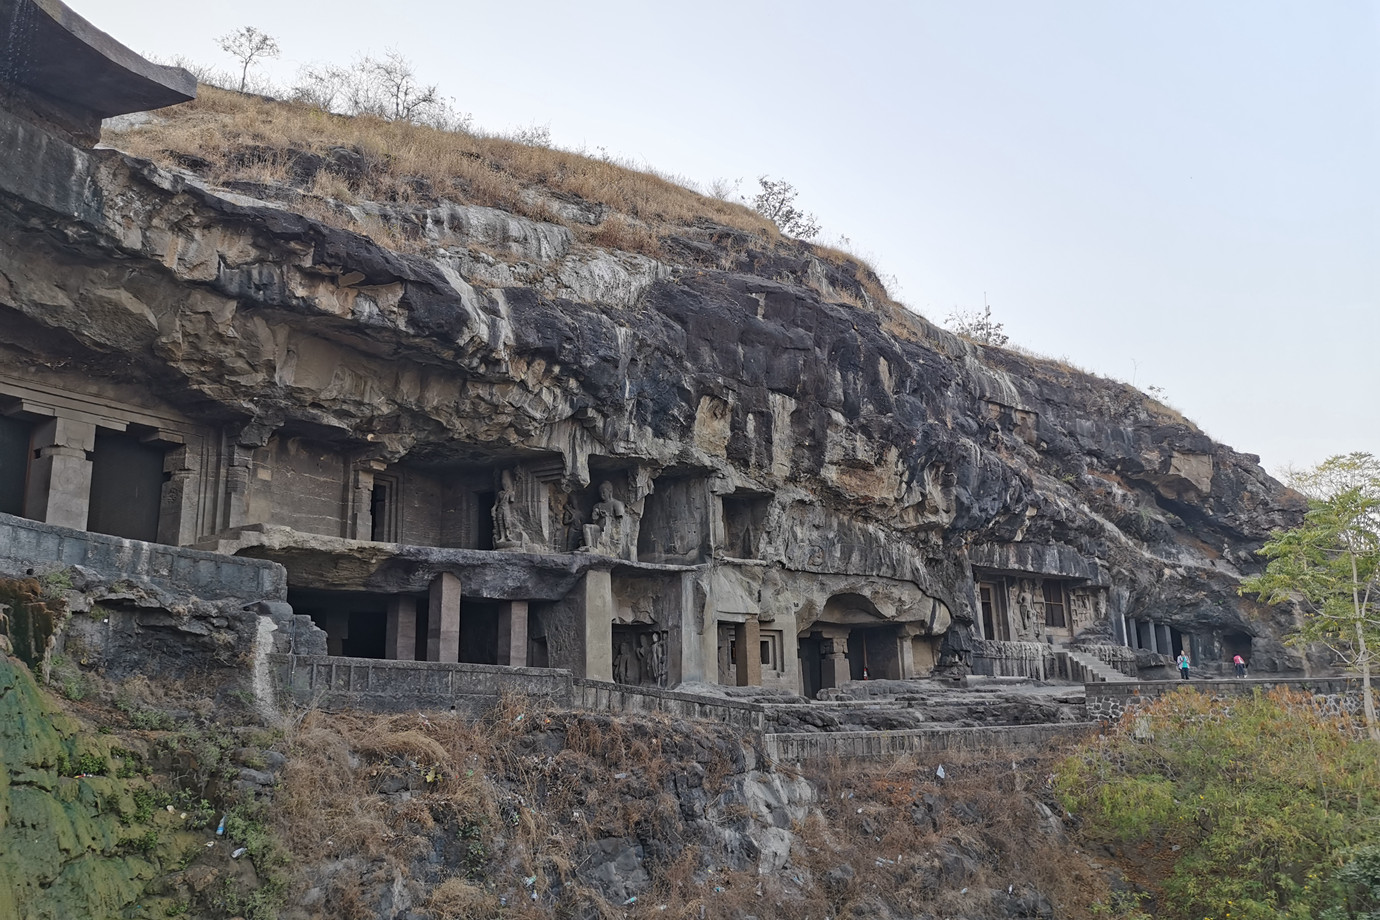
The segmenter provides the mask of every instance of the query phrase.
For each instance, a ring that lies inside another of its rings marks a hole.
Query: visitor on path
[[[1181,652],[1177,659],[1177,665],[1180,671],[1182,680],[1189,680],[1190,659],[1185,650]]]
[[[1241,678],[1246,678],[1246,663],[1244,659],[1240,654],[1236,654],[1233,659],[1236,677]]]

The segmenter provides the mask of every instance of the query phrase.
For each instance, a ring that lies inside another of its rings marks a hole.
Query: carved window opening
[[[1042,585],[1045,613],[1045,626],[1055,628],[1067,628],[1067,596],[1064,584],[1057,581],[1045,580]]]
[[[163,484],[165,480],[164,463],[165,447],[142,439],[133,432],[120,432],[97,428],[92,459],[87,530],[91,532],[150,542],[157,542]]]
[[[760,653],[759,658],[763,671],[771,671],[779,674],[784,672],[784,660],[782,652],[783,642],[783,632],[773,630],[765,630],[760,633],[759,649]]]
[[[400,518],[399,483],[396,477],[375,474],[370,499],[371,525],[370,539],[377,542],[398,542],[400,529]]]

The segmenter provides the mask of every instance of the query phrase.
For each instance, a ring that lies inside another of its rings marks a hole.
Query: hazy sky
[[[361,52],[396,48],[485,130],[547,125],[557,145],[607,152],[703,183],[738,177],[749,194],[762,174],[789,179],[823,225],[825,243],[842,237],[895,281],[893,294],[934,321],[987,301],[1017,345],[1112,377],[1154,387],[1216,439],[1260,456],[1272,471],[1352,450],[1380,449],[1380,1],[1047,0],[830,3],[702,0],[684,4],[603,0],[478,3],[255,0],[196,5],[168,0],[67,0],[78,12],[137,51],[232,66],[214,38],[247,24],[276,36],[284,54],[263,72],[286,83],[308,62],[347,63]]]

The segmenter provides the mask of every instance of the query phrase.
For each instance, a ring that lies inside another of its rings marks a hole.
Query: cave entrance
[[[157,542],[163,483],[165,479],[164,462],[165,449],[161,446],[144,442],[135,434],[98,428],[95,435],[91,472],[87,529],[92,532],[148,542]]]
[[[336,656],[377,659],[386,659],[387,597],[358,592],[315,590],[289,590],[288,601],[295,613],[310,616],[314,624],[327,633],[327,654]]]
[[[1243,632],[1227,632],[1222,634],[1222,644],[1224,657],[1230,662],[1237,654],[1241,656],[1246,662],[1250,663],[1253,637]]]
[[[874,679],[901,679],[901,673],[897,629],[893,626],[878,626],[880,627],[852,628],[847,639],[847,652],[850,680]]]
[[[458,661],[480,664],[498,664],[498,641],[500,610],[500,602],[491,600],[462,598],[460,613],[460,644]]]

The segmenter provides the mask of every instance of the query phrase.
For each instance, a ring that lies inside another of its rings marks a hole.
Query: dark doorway
[[[463,598],[461,602],[460,619],[460,638],[459,661],[468,663],[498,664],[497,650],[498,644],[499,602],[494,601]]]
[[[817,635],[799,637],[798,649],[803,695],[809,699],[813,699],[822,687],[822,659],[823,651],[821,638]]]
[[[395,478],[375,475],[370,501],[371,523],[370,540],[378,542],[398,542],[399,483]]]
[[[1042,587],[1045,611],[1045,626],[1053,628],[1067,628],[1068,623],[1067,614],[1067,597],[1064,584],[1057,581],[1045,580]]]
[[[895,627],[875,627],[871,628],[853,628],[847,639],[850,680],[862,680],[866,669],[867,679],[900,679],[900,670]]]
[[[386,597],[357,592],[311,590],[294,590],[289,592],[288,600],[297,614],[309,615],[315,625],[326,631],[329,654],[351,657],[381,659],[386,658],[387,601]]]
[[[1005,603],[1005,590],[998,583],[990,582],[978,583],[979,604],[981,611],[984,638],[990,640],[1006,640],[1010,638],[1007,626]]]
[[[494,550],[494,532],[493,509],[497,494],[493,491],[475,492],[477,519],[474,548],[482,550]]]
[[[92,532],[151,542],[157,542],[162,488],[164,480],[164,447],[142,443],[136,435],[97,429],[92,460],[90,499],[87,529]]]
[[[1227,632],[1222,635],[1223,654],[1227,661],[1231,661],[1236,655],[1240,655],[1248,664],[1251,660],[1252,642],[1252,637],[1248,634],[1241,632]]]
[[[16,419],[0,417],[0,513],[22,515],[24,511],[28,466],[31,454],[32,424]]]

